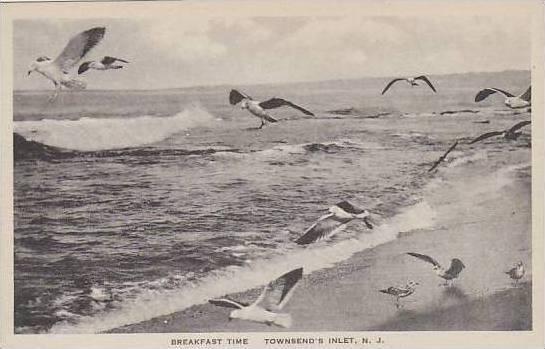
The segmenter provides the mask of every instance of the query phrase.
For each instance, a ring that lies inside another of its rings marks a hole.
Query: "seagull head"
[[[28,71],[27,76],[31,74],[31,72],[36,71],[39,67],[49,63],[51,60],[49,57],[45,56],[40,56],[29,66],[29,70]]]
[[[419,283],[411,280],[411,282],[410,280],[407,284],[407,287],[411,288],[415,288],[418,284],[419,286]]]
[[[247,109],[248,107],[248,102],[245,98],[245,100],[241,101],[240,107],[242,108],[240,109]]]

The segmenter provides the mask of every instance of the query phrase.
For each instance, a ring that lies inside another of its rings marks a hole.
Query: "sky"
[[[70,38],[80,32],[95,26],[106,26],[105,38],[81,61],[97,59],[107,55],[123,58],[131,62],[126,68],[113,71],[91,71],[81,76],[87,81],[89,89],[154,89],[199,86],[314,81],[382,76],[409,76],[415,74],[439,74],[530,69],[531,45],[530,19],[520,15],[508,17],[460,16],[428,17],[242,17],[183,18],[168,18],[53,20],[18,20],[14,22],[14,89],[51,89],[53,84],[38,74],[26,75],[29,65],[38,57],[44,55],[54,58],[60,53]]]

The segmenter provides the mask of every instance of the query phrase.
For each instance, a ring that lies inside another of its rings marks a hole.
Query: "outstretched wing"
[[[312,243],[332,236],[344,228],[351,219],[344,219],[336,217],[335,214],[331,213],[322,217],[303,233],[295,242],[300,245],[304,245]]]
[[[529,102],[531,101],[531,85],[524,93],[519,96],[522,99]]]
[[[262,305],[266,310],[274,311],[282,309],[289,300],[290,299],[297,284],[301,279],[303,274],[303,268],[297,268],[285,274],[268,284],[264,291],[264,295],[261,300]]]
[[[428,171],[429,172],[433,171],[446,157],[457,145],[459,141],[455,141],[455,143],[449,147],[449,149],[436,161]]]
[[[281,98],[273,98],[266,101],[259,103],[259,106],[263,108],[264,109],[272,109],[277,108],[283,106],[289,106],[302,112],[307,115],[314,116],[314,114],[306,109],[299,106],[291,102]]]
[[[422,260],[426,262],[431,263],[432,265],[440,267],[440,265],[436,260],[431,257],[430,256],[417,253],[409,252],[407,254]]]
[[[129,62],[123,59],[118,58],[109,56],[105,56],[101,61],[102,64],[107,65],[111,64],[117,61],[123,62],[125,63],[129,63]]]
[[[476,138],[469,143],[469,144],[473,144],[480,141],[485,139],[503,134],[503,131],[493,131],[481,135]]]
[[[239,103],[241,101],[245,99],[252,99],[251,97],[234,89],[230,91],[229,97],[229,101],[231,105],[235,105]]]
[[[527,120],[526,121],[522,121],[516,124],[507,131],[510,133],[512,133],[525,126],[532,123],[530,122],[532,121]]]
[[[429,80],[426,76],[422,75],[422,76],[415,77],[414,80],[421,80],[425,82],[435,93],[437,92],[436,90]]]
[[[476,96],[475,98],[475,102],[479,102],[483,100],[488,97],[488,96],[497,92],[502,94],[506,97],[513,97],[513,95],[508,92],[505,91],[497,88],[486,88],[484,89],[479,91]]]
[[[62,70],[66,72],[79,62],[89,51],[101,41],[105,33],[105,27],[96,27],[80,33],[72,38],[64,49],[54,62]]]
[[[456,276],[462,271],[465,266],[461,260],[456,258],[454,259],[453,259],[449,268],[445,273],[445,274],[449,275]]]
[[[383,90],[381,94],[383,95],[395,82],[400,81],[405,79],[400,78],[396,78],[389,82]]]
[[[241,309],[249,305],[244,303],[243,303],[224,298],[220,299],[212,299],[208,302],[217,306],[226,307],[230,308]]]

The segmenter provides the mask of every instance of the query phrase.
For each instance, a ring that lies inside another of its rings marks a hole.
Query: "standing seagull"
[[[115,65],[114,63],[117,61],[125,63],[130,63],[123,59],[118,58],[109,56],[105,56],[99,61],[87,61],[81,64],[78,69],[78,74],[82,74],[89,69],[102,70],[119,69],[123,68],[123,65]]]
[[[452,286],[453,280],[457,278],[461,272],[465,267],[461,260],[456,258],[452,259],[449,269],[445,270],[441,266],[436,260],[429,256],[417,253],[409,252],[407,254],[432,264],[433,265],[433,269],[439,277],[445,279],[445,284],[443,285],[448,285],[450,280]]]
[[[36,59],[29,68],[28,75],[33,71],[38,72],[54,83],[55,87],[55,92],[50,96],[49,101],[55,100],[62,86],[72,89],[84,89],[86,85],[85,81],[78,80],[72,77],[69,72],[89,51],[101,41],[105,33],[105,27],[97,27],[81,32],[72,38],[57,58],[53,61],[46,56],[42,56]]]
[[[282,309],[288,301],[292,295],[296,285],[301,280],[303,273],[303,268],[298,268],[287,273],[265,286],[260,296],[251,304],[234,301],[226,298],[209,300],[210,303],[219,306],[231,308],[236,308],[229,314],[229,321],[232,319],[239,319],[263,323],[269,325],[273,324],[287,328],[291,327],[291,314],[274,312]]]
[[[514,286],[517,287],[518,280],[522,278],[524,276],[525,272],[524,266],[521,260],[519,262],[515,264],[513,268],[506,272],[504,273],[510,276],[510,278],[514,280]]]
[[[327,209],[331,212],[321,217],[309,228],[295,242],[300,245],[306,245],[322,239],[328,238],[334,235],[338,232],[344,229],[349,222],[355,219],[362,219],[369,229],[373,229],[373,225],[369,221],[369,211],[354,205],[347,201],[343,201]]]
[[[404,298],[409,296],[414,293],[416,286],[420,284],[418,283],[413,281],[409,281],[405,286],[392,286],[386,289],[379,290],[379,293],[380,292],[391,295],[396,297],[396,302],[395,304],[398,309],[401,307],[400,302],[400,298]]]
[[[519,129],[527,125],[531,124],[531,121],[521,121],[513,126],[509,129],[502,131],[494,131],[483,134],[472,140],[469,144],[473,144],[482,140],[492,137],[502,135],[505,139],[512,140],[516,140],[523,132],[515,132]]]
[[[273,98],[263,102],[253,100],[250,96],[233,89],[230,92],[229,99],[230,105],[235,105],[241,102],[241,108],[246,109],[255,116],[261,119],[261,124],[259,128],[260,130],[265,124],[265,120],[272,123],[276,122],[278,121],[266,113],[265,109],[272,109],[284,106],[288,106],[298,110],[307,115],[314,116],[313,113],[289,101],[279,98]]]
[[[505,96],[505,105],[513,109],[522,108],[531,106],[531,85],[525,92],[518,96],[515,96],[510,93],[500,89],[496,88],[486,88],[478,92],[475,98],[475,102],[479,102],[483,100],[488,97],[488,96],[497,92]]]
[[[429,172],[433,171],[438,165],[444,161],[449,153],[457,146],[458,142],[458,139],[454,144],[450,146],[448,150],[436,161],[428,171]]]
[[[438,92],[436,90],[427,77],[423,75],[417,77],[399,78],[393,79],[393,80],[389,82],[382,92],[383,96],[387,90],[395,83],[399,81],[406,81],[411,87],[415,86],[419,86],[419,84],[415,81],[417,80],[421,80],[425,82],[433,91],[434,93]]]

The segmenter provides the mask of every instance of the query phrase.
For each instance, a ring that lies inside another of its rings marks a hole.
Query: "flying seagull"
[[[458,140],[456,140],[454,144],[452,144],[449,148],[432,166],[428,171],[429,172],[433,171],[436,167],[444,161],[449,153],[457,146],[458,142]]]
[[[443,285],[448,285],[449,280],[452,285],[453,280],[457,278],[462,270],[466,267],[465,266],[460,259],[455,258],[451,260],[451,263],[449,269],[445,270],[436,260],[429,256],[412,252],[407,253],[407,254],[422,260],[429,263],[433,265],[433,269],[439,277],[445,279],[445,284]]]
[[[67,45],[55,60],[51,60],[48,56],[40,56],[29,67],[28,76],[31,72],[36,71],[54,83],[55,91],[48,100],[52,101],[56,98],[62,86],[71,89],[84,89],[86,85],[85,81],[77,80],[68,73],[89,51],[101,41],[105,33],[105,27],[96,27],[82,32],[71,38]]]
[[[421,80],[425,82],[436,94],[436,90],[427,77],[423,75],[420,75],[422,76],[403,78],[397,78],[390,81],[386,86],[382,92],[383,96],[387,90],[395,83],[399,81],[405,81],[411,86],[419,86],[419,84],[415,81],[417,80]]]
[[[321,217],[296,240],[295,242],[300,245],[304,245],[312,243],[319,240],[328,238],[340,231],[344,229],[349,222],[355,219],[362,219],[363,221],[369,229],[373,229],[373,225],[369,221],[369,211],[352,204],[347,201],[343,201],[327,209],[331,212]]]
[[[82,74],[89,69],[102,70],[119,69],[123,68],[123,65],[117,65],[113,64],[118,61],[118,62],[129,63],[129,62],[123,59],[118,58],[109,56],[105,56],[99,61],[87,61],[81,64],[78,69],[78,74]]]
[[[505,105],[512,109],[528,107],[531,106],[531,85],[525,92],[518,96],[515,96],[510,93],[500,89],[496,88],[486,88],[478,92],[475,98],[475,102],[479,102],[485,99],[490,95],[495,93],[499,93],[505,96]]]
[[[398,309],[401,307],[400,302],[400,298],[404,298],[409,296],[414,293],[416,286],[420,284],[418,283],[413,281],[409,281],[405,286],[392,286],[386,289],[379,290],[379,293],[380,292],[391,295],[396,297],[396,302],[395,304]]]
[[[272,109],[284,106],[288,106],[298,110],[307,115],[314,116],[313,113],[289,101],[279,98],[272,98],[263,102],[255,101],[249,96],[234,89],[230,91],[229,99],[230,105],[235,105],[239,103],[242,109],[246,109],[255,116],[261,119],[261,124],[259,128],[260,129],[265,125],[265,121],[273,123],[278,121],[266,113],[265,109]]]
[[[525,272],[524,266],[521,260],[520,262],[515,263],[514,267],[505,273],[505,274],[509,275],[510,278],[514,280],[514,284],[516,288],[518,281],[519,280],[524,276]]]
[[[303,273],[303,268],[297,268],[281,276],[277,279],[269,283],[263,290],[260,296],[251,304],[235,301],[225,298],[209,300],[209,303],[219,306],[231,308],[236,308],[229,314],[229,321],[233,319],[238,319],[264,323],[268,325],[274,324],[278,326],[287,328],[291,327],[291,314],[274,312],[281,310],[289,300],[292,295],[296,285],[301,280]]]
[[[531,121],[521,121],[513,126],[509,129],[502,131],[494,131],[483,134],[472,140],[469,144],[473,144],[480,141],[491,137],[503,135],[504,138],[510,140],[516,140],[523,132],[515,132],[519,129],[527,125],[531,124]]]

